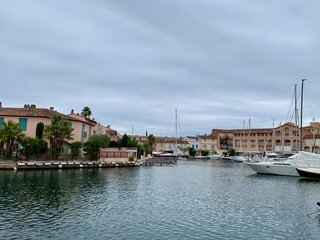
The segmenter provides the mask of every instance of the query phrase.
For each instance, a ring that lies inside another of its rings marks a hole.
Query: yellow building
[[[206,135],[198,135],[198,136],[200,140],[200,144],[202,152],[203,151],[208,151],[209,155],[215,153],[217,149],[217,139],[210,135],[204,134]]]

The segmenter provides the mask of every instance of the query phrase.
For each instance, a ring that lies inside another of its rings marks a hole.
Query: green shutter
[[[23,131],[27,131],[27,118],[19,118],[19,127],[23,129]]]
[[[67,122],[67,126],[71,128],[72,128],[72,122]]]
[[[4,121],[4,118],[2,116],[0,119],[0,127],[1,127]]]

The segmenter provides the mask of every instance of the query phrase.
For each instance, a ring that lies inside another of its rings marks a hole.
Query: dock
[[[93,161],[20,161],[16,162],[8,161],[0,161],[0,170],[33,170],[56,169],[77,169],[84,168],[99,168],[122,167],[137,167],[143,164],[139,162],[127,161],[128,162],[120,161],[109,162]]]

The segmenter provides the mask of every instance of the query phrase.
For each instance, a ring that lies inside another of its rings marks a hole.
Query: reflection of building
[[[289,122],[274,128],[248,129],[234,129],[230,130],[212,129],[212,134],[213,138],[217,139],[217,147],[221,150],[235,149],[238,153],[271,151],[287,153],[293,152],[300,149],[300,142],[299,131],[296,125]],[[303,136],[305,136],[307,132],[307,126],[303,130]]]

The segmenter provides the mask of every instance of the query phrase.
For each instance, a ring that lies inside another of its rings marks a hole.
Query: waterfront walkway
[[[42,160],[36,161],[20,161],[16,162],[10,161],[6,161],[2,160],[4,161],[0,161],[0,170],[25,170],[56,169],[60,169],[83,168],[96,168],[119,167],[135,167],[143,165],[145,163],[142,161],[114,161],[110,162],[98,161],[91,161],[87,160],[83,161],[41,161]]]

